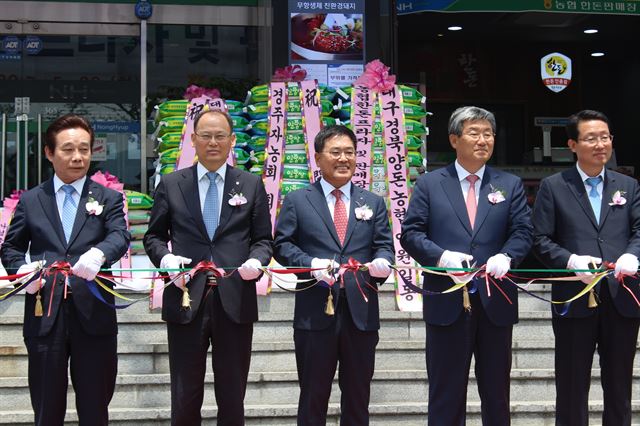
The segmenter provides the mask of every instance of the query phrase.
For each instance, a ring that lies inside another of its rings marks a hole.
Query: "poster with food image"
[[[290,13],[291,50],[290,55],[291,62],[306,61],[338,62],[353,61],[362,62],[364,58],[364,38],[363,13]]]

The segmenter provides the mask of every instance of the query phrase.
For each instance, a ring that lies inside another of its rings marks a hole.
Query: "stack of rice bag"
[[[148,228],[151,211],[153,204],[153,199],[148,195],[139,192],[128,190],[124,190],[127,199],[129,230],[131,234],[131,240],[130,247],[132,255],[141,254],[145,253],[142,240]]]

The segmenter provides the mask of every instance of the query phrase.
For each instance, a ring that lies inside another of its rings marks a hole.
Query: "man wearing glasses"
[[[368,406],[371,380],[374,372],[375,350],[378,341],[379,317],[377,287],[384,282],[391,271],[390,266],[394,256],[387,209],[382,198],[351,183],[356,161],[356,138],[353,132],[343,125],[323,128],[315,138],[315,158],[323,177],[310,186],[287,195],[279,215],[275,239],[275,258],[283,265],[318,269],[309,274],[299,274],[302,279],[316,279],[298,284],[295,301],[294,324],[294,340],[300,391],[297,425],[325,425],[331,388],[337,365],[339,370],[341,425],[364,426],[369,424]],[[340,278],[337,274],[339,266],[348,263],[351,259],[365,265],[367,270],[347,271]]]
[[[604,168],[612,153],[613,136],[610,131],[608,118],[599,111],[585,110],[570,116],[567,126],[568,146],[577,156],[576,166],[542,180],[535,204],[533,214],[535,254],[548,268],[582,270],[574,273],[584,282],[565,282],[552,285],[552,298],[556,301],[569,300],[594,280],[593,274],[584,270],[595,269],[603,262],[616,262],[613,274],[606,277],[595,286],[595,294],[590,297],[586,295],[570,303],[554,309],[552,321],[555,337],[556,425],[589,425],[588,397],[594,350],[598,348],[604,397],[603,425],[631,425],[631,391],[640,313],[637,301],[640,297],[636,275],[640,253],[640,192],[637,180]]]
[[[167,323],[171,385],[172,425],[200,425],[208,347],[211,343],[218,425],[244,425],[244,399],[250,362],[253,324],[258,318],[255,282],[261,273],[261,267],[270,261],[272,254],[271,224],[266,192],[260,178],[225,164],[236,139],[230,117],[221,111],[205,111],[195,119],[192,140],[198,159],[197,164],[162,177],[156,191],[149,227],[144,239],[145,250],[153,263],[163,269],[168,269],[171,278],[183,267],[190,268],[202,261],[212,261],[219,267],[239,269],[225,269],[231,276],[216,279],[211,273],[199,273],[190,279],[180,279],[164,290],[162,316]],[[189,292],[190,308],[183,303],[185,285]]]
[[[467,386],[471,357],[475,357],[475,371],[481,403],[483,425],[510,425],[509,391],[510,383],[512,326],[518,321],[517,288],[510,283],[502,281],[509,269],[516,266],[528,253],[532,240],[532,228],[521,181],[518,177],[486,166],[493,152],[496,127],[495,117],[491,112],[474,106],[465,106],[454,111],[449,120],[449,142],[456,152],[456,163],[421,176],[417,180],[402,228],[401,242],[407,253],[422,265],[449,268],[462,268],[474,264],[485,269],[461,290],[443,294],[431,294],[423,297],[423,316],[426,323],[426,361],[429,384],[428,425],[464,426],[465,422]],[[449,277],[424,274],[424,290],[440,293],[454,285]],[[468,277],[457,275],[453,281],[465,283]]]

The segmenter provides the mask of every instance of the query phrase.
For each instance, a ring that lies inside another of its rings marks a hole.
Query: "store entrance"
[[[22,22],[0,21],[0,165],[0,200],[17,190],[30,188],[49,178],[53,172],[43,152],[44,134],[50,122],[65,113],[75,113],[85,116],[92,122],[96,137],[90,173],[100,170],[114,174],[131,189],[140,189],[140,70],[139,27],[135,25],[109,24],[84,24],[41,22]]]

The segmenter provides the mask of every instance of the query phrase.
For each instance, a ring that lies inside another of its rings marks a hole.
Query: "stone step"
[[[425,424],[427,417],[427,403],[408,403],[384,404],[370,404],[370,426],[412,426]],[[245,404],[245,420],[247,426],[262,425],[296,426],[297,404],[281,404],[255,405]],[[511,426],[552,426],[556,423],[554,417],[555,407],[553,402],[532,400],[534,401],[511,401]],[[164,408],[110,408],[110,426],[170,426],[170,408]],[[33,424],[33,413],[29,410],[0,411],[0,424],[16,426]],[[482,426],[479,402],[468,402],[466,426]],[[602,401],[593,400],[589,404],[589,416],[590,424],[600,424],[603,406]],[[327,426],[339,426],[339,403],[330,403],[328,409]],[[215,420],[216,406],[206,405],[202,408],[203,424],[212,424]],[[77,426],[77,416],[75,410],[69,409],[66,416],[65,426]],[[631,401],[634,413],[640,412],[640,401]],[[640,426],[636,419],[632,426]]]
[[[119,343],[118,350],[118,374],[156,374],[169,372],[168,344],[127,344]],[[383,341],[379,342],[376,352],[376,369],[387,370],[423,369],[425,365],[425,343],[421,341]],[[252,350],[251,371],[256,373],[269,372],[292,371],[296,369],[293,340],[283,342],[254,342]],[[521,369],[545,368],[550,369],[554,368],[554,348],[553,341],[543,340],[521,340],[513,344],[512,368]],[[27,375],[27,351],[23,344],[13,346],[0,346],[0,377],[23,377]],[[593,362],[594,367],[599,365],[597,350]],[[634,363],[640,369],[640,356],[637,356]],[[207,365],[211,365],[211,358],[210,354]]]
[[[144,375],[118,375],[116,382],[116,390],[110,405],[113,409],[122,408],[157,408],[170,406],[170,380],[168,374],[146,374]],[[392,371],[376,370],[372,383],[371,396],[371,404],[389,404],[427,401],[427,387],[426,370],[398,370]],[[247,404],[296,404],[299,393],[296,371],[271,373],[250,373],[245,400]],[[511,398],[515,401],[532,401],[545,399],[552,402],[555,398],[554,372],[550,369],[513,369],[512,374]],[[0,412],[16,410],[26,410],[30,409],[29,394],[26,378],[0,378],[0,387],[3,396],[0,402]],[[590,400],[602,400],[599,371],[593,371]],[[213,375],[209,372],[205,378],[205,401],[214,401],[213,383]],[[469,401],[479,401],[475,378],[471,376],[467,396]],[[640,391],[640,370],[635,369],[632,390],[632,395],[638,395]],[[339,402],[340,396],[337,380],[334,380],[330,402]],[[68,396],[69,408],[75,407],[73,396]]]

